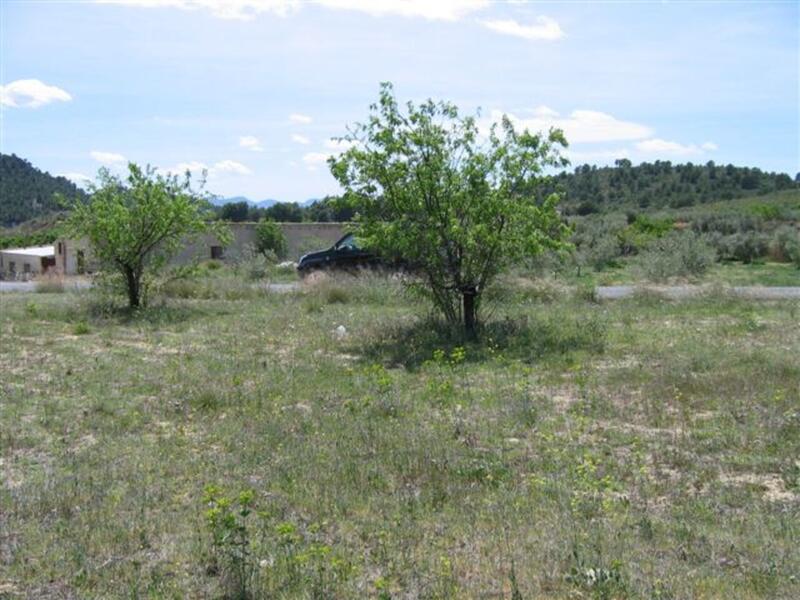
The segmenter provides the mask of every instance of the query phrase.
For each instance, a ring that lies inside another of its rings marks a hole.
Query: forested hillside
[[[660,161],[633,166],[629,160],[621,159],[613,167],[579,166],[572,171],[559,173],[540,191],[546,193],[557,190],[563,192],[565,213],[583,215],[620,210],[645,211],[666,208],[680,208],[750,196],[756,196],[799,187],[800,183],[786,174],[765,172],[760,169],[708,163],[702,165],[682,164]],[[55,177],[38,169],[25,160],[14,155],[0,154],[0,225],[10,226],[57,211],[59,207],[53,197],[57,192],[68,198],[85,195],[83,191],[64,177]],[[277,221],[347,221],[354,215],[354,206],[343,197],[329,196],[307,206],[279,201],[267,208],[249,205],[245,200],[214,208],[221,219],[236,221],[255,221],[265,218]]]
[[[66,178],[53,176],[36,168],[27,161],[15,155],[0,154],[0,225],[11,226],[55,211],[60,208],[54,198],[54,194],[61,194],[67,198],[83,196],[84,192]]]
[[[683,164],[674,165],[668,161],[658,161],[634,166],[628,159],[617,160],[615,167],[578,166],[573,172],[564,172],[557,175],[544,192],[559,190],[565,193],[565,207],[569,213],[582,215],[618,209],[639,209],[680,208],[717,201],[765,194],[797,187],[798,183],[787,174],[764,172],[757,168],[736,167],[732,165],[717,166],[711,161],[703,165]]]

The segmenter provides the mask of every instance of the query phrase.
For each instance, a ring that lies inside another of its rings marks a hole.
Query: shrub
[[[620,242],[620,235],[623,229],[622,224],[609,219],[603,219],[594,221],[585,221],[579,224],[571,240],[576,249],[574,259],[580,274],[580,268],[584,266],[590,266],[599,271],[615,265],[618,258],[623,254]]]
[[[212,538],[215,565],[220,571],[225,586],[229,592],[229,597],[243,599],[254,597],[252,593],[253,583],[256,568],[251,549],[251,536],[248,517],[252,514],[253,492],[244,490],[235,498],[226,497],[219,488],[207,485],[204,495],[204,502],[209,507],[205,514],[206,522]]]
[[[800,265],[796,258],[800,253],[800,234],[793,226],[785,225],[776,229],[769,244],[769,255],[773,260],[785,262],[793,262]]]
[[[717,249],[721,259],[726,260],[736,260],[748,264],[766,255],[769,247],[767,236],[761,233],[753,231],[749,231],[719,238],[717,242]]]
[[[286,238],[281,228],[277,223],[270,221],[261,221],[256,228],[256,248],[258,252],[265,255],[272,253],[278,259],[284,259],[288,253],[288,247]]]
[[[35,292],[38,293],[50,294],[57,293],[64,293],[65,290],[63,282],[59,279],[48,278],[37,282],[35,286]]]
[[[716,252],[704,237],[691,233],[675,233],[655,241],[640,255],[639,266],[646,278],[655,281],[662,281],[672,277],[698,277],[703,275],[716,260]]]

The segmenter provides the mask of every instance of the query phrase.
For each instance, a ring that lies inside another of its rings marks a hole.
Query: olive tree
[[[118,273],[122,277],[130,308],[136,308],[142,305],[145,275],[155,275],[177,251],[194,235],[211,230],[227,244],[229,233],[210,223],[212,215],[203,199],[191,189],[191,176],[188,171],[183,177],[160,174],[150,166],[144,169],[130,162],[127,175],[124,179],[104,169],[99,170],[97,182],[90,187],[90,196],[87,202],[75,201],[66,225],[70,235],[87,239],[93,256],[104,269]]]
[[[357,236],[383,255],[402,257],[420,271],[426,291],[444,318],[453,325],[462,326],[469,337],[475,336],[482,293],[512,261],[565,247],[568,228],[557,211],[558,195],[553,193],[537,201],[537,185],[543,181],[545,167],[567,165],[558,150],[567,145],[561,130],[552,129],[544,134],[517,130],[508,117],[482,130],[475,116],[461,116],[454,104],[430,100],[418,105],[410,102],[400,108],[390,83],[383,83],[378,103],[371,105],[369,120],[350,127],[342,140],[350,149],[329,159],[330,170],[357,207]]]

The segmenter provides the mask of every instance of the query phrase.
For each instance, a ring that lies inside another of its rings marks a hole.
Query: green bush
[[[288,253],[288,246],[286,238],[281,228],[277,223],[270,221],[261,221],[256,228],[256,248],[259,253],[266,255],[271,252],[278,259],[284,259]]]
[[[735,260],[748,264],[767,255],[769,247],[769,239],[765,234],[754,231],[749,231],[718,238],[715,244],[719,255],[722,260]]]
[[[654,241],[639,257],[639,266],[646,278],[655,281],[663,281],[672,277],[700,277],[713,265],[717,257],[716,252],[704,237],[690,232],[675,233]]]
[[[800,234],[796,228],[789,225],[785,225],[776,229],[769,244],[769,255],[773,260],[785,262],[792,262],[800,266],[800,261],[797,260],[800,255]]]

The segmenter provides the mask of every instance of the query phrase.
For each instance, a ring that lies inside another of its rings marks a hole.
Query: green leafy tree
[[[277,259],[283,259],[287,256],[288,250],[287,240],[279,224],[268,220],[262,220],[256,227],[256,249],[260,253],[268,257],[271,252]]]
[[[475,337],[482,292],[511,261],[562,248],[568,229],[555,208],[560,196],[554,193],[537,202],[534,194],[546,166],[566,165],[557,148],[567,146],[561,130],[551,130],[547,135],[516,131],[509,118],[492,126],[486,137],[480,134],[475,117],[460,115],[454,104],[429,100],[419,106],[409,102],[404,110],[399,107],[389,82],[381,85],[379,102],[372,105],[369,121],[355,125],[344,139],[354,145],[340,156],[329,159],[330,170],[359,208],[358,235],[367,245],[386,255],[400,256],[417,266],[423,275],[425,288],[436,307],[449,323],[463,326],[468,337]]]
[[[66,225],[70,235],[87,239],[94,257],[104,269],[117,272],[122,278],[130,307],[137,308],[142,304],[145,275],[155,275],[191,236],[211,230],[226,245],[229,241],[229,231],[210,221],[211,215],[206,203],[191,187],[191,177],[188,171],[182,179],[175,175],[160,175],[151,166],[144,169],[130,162],[127,177],[123,179],[102,168],[98,174],[98,181],[90,187],[91,196],[87,202],[75,201]]]

